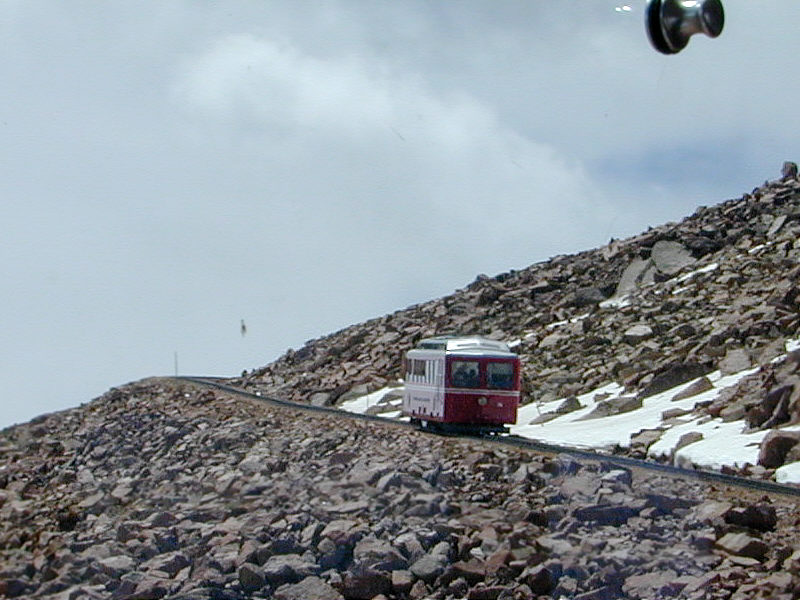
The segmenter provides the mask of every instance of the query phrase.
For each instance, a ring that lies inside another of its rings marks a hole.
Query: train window
[[[440,350],[446,350],[446,342],[436,342],[430,341],[428,342],[422,342],[418,344],[417,348],[421,349]]]
[[[487,382],[489,388],[500,389],[512,389],[514,382],[514,367],[512,363],[502,362],[492,362],[487,365]]]
[[[475,388],[480,386],[479,374],[479,363],[476,361],[453,361],[451,364],[451,383],[454,387],[469,388]]]
[[[411,369],[411,374],[424,377],[426,373],[426,361],[417,359],[415,359],[411,361],[412,363]]]

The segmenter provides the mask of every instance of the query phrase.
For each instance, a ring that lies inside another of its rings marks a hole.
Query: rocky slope
[[[483,443],[425,435],[387,423],[368,423],[294,412],[181,383],[153,379],[120,387],[85,405],[0,431],[0,598],[231,599],[434,599],[779,598],[800,598],[800,512],[794,500],[770,498],[554,456],[493,449]],[[566,398],[616,380],[640,398],[716,369],[734,372],[751,365],[763,368],[699,410],[720,418],[745,419],[747,427],[774,431],[770,468],[799,457],[797,440],[781,428],[800,419],[800,355],[771,364],[800,325],[800,181],[791,176],[638,236],[494,277],[483,277],[451,295],[327,335],[233,382],[249,390],[317,404],[332,404],[396,380],[401,354],[421,337],[436,333],[477,333],[519,342],[529,402]]]
[[[350,327],[290,351],[274,363],[245,374],[234,383],[249,390],[303,402],[333,405],[353,396],[377,389],[398,378],[402,354],[424,336],[449,333],[480,334],[517,343],[516,350],[522,355],[527,403],[573,397],[614,381],[625,386],[630,395],[646,397],[717,369],[727,374],[762,365],[763,371],[720,397],[711,407],[697,407],[713,416],[736,420],[746,416],[749,427],[774,429],[800,420],[800,388],[796,374],[797,360],[778,368],[769,361],[784,352],[786,340],[799,336],[800,318],[800,181],[790,175],[718,205],[700,208],[682,222],[665,224],[626,240],[612,240],[606,247],[554,259],[490,278],[483,276],[453,294]],[[780,446],[795,446],[800,436],[782,433]]]
[[[113,390],[89,404],[3,431],[0,445],[0,598],[94,599],[218,599],[269,598],[297,600],[464,598],[475,600],[554,598],[796,598],[800,592],[800,551],[795,534],[800,512],[794,502],[764,498],[566,458],[492,449],[480,441],[464,441],[428,435],[382,423],[352,422],[341,417],[300,414],[180,383],[152,380]]]

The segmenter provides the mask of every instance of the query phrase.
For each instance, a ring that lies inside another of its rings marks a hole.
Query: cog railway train
[[[421,428],[439,431],[482,434],[508,432],[506,425],[515,423],[520,399],[521,365],[519,357],[504,343],[479,337],[452,337],[444,336],[423,339],[405,355],[405,384],[402,407],[402,412]]]

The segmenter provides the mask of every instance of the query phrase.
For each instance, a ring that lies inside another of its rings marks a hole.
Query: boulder
[[[359,541],[354,548],[353,553],[353,559],[360,565],[367,568],[382,571],[393,571],[406,569],[409,566],[407,560],[389,543],[370,536]]]
[[[632,517],[637,516],[642,509],[633,506],[606,504],[597,504],[579,507],[573,512],[573,516],[579,521],[589,521],[597,523],[599,525],[611,525],[618,526],[624,524]]]
[[[639,324],[628,328],[623,335],[624,342],[634,345],[650,338],[654,335],[653,329],[649,326],[644,324]]]
[[[673,388],[685,383],[704,376],[709,372],[709,368],[702,364],[690,362],[675,362],[667,365],[656,371],[653,378],[650,382],[638,395],[642,398],[646,398]],[[698,383],[698,388],[705,386],[703,383]]]
[[[723,375],[728,375],[740,372],[749,369],[752,365],[752,361],[748,352],[742,348],[736,348],[734,349],[728,350],[724,358],[720,361],[719,368]]]
[[[266,578],[260,568],[251,564],[245,563],[239,568],[238,575],[239,582],[245,592],[252,593],[262,588],[266,583]]]
[[[643,402],[642,398],[633,396],[621,396],[614,399],[599,401],[593,411],[577,420],[589,420],[632,411],[642,407]]]
[[[583,406],[580,402],[576,396],[571,396],[566,399],[557,407],[555,412],[559,415],[567,414],[583,408]]]
[[[574,292],[573,304],[578,307],[584,307],[596,305],[606,300],[607,296],[602,289],[595,287],[583,287]]]
[[[703,438],[703,434],[699,432],[689,432],[682,435],[677,442],[675,446],[676,451],[684,447],[702,440]]]
[[[344,596],[322,579],[315,576],[310,576],[295,584],[285,584],[276,589],[273,596],[277,600],[344,600]]]
[[[443,573],[448,562],[447,557],[439,554],[426,554],[420,558],[411,565],[410,570],[417,578],[428,583],[432,583],[437,577]]]
[[[317,574],[321,570],[316,564],[308,562],[308,560],[302,556],[295,554],[284,554],[270,557],[263,566],[263,575],[270,584],[277,587],[285,583],[295,583],[307,577]]]
[[[526,570],[521,576],[521,578],[534,594],[538,596],[549,594],[555,586],[556,581],[552,572],[543,563]]]
[[[724,514],[724,522],[746,528],[763,532],[774,531],[777,524],[777,515],[775,507],[769,503],[762,502],[750,505],[744,507],[738,507],[732,508]]]
[[[309,399],[309,403],[314,406],[330,406],[332,403],[332,395],[328,392],[316,392],[311,395]]]
[[[629,598],[649,598],[660,597],[659,593],[662,588],[669,585],[673,580],[677,578],[677,573],[672,570],[667,570],[663,571],[654,571],[647,573],[627,576],[623,585],[623,591]]]
[[[783,465],[787,455],[800,441],[800,432],[777,430],[773,430],[766,435],[761,442],[759,451],[758,464],[767,468],[777,468]]]
[[[713,389],[713,385],[709,379],[705,376],[702,376],[684,389],[674,395],[670,400],[674,402],[687,399]]]
[[[659,273],[669,276],[673,276],[689,265],[693,264],[695,260],[692,256],[690,251],[686,248],[681,243],[672,241],[659,241],[654,244],[651,251],[651,259]]]
[[[614,296],[618,298],[630,293],[642,286],[654,282],[655,266],[651,260],[645,260],[638,258],[632,261],[624,271],[617,286]]]
[[[392,579],[391,574],[383,571],[365,570],[358,570],[356,571],[347,571],[344,576],[340,592],[349,600],[370,600],[381,594],[389,594],[392,590]]]
[[[752,558],[759,561],[763,560],[769,548],[761,539],[745,533],[727,533],[716,542],[716,546],[720,549],[732,555]]]

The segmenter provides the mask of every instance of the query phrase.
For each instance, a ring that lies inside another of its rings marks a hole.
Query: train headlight
[[[489,400],[485,397],[479,397],[477,401],[480,406],[484,406],[487,405],[488,401]]]

